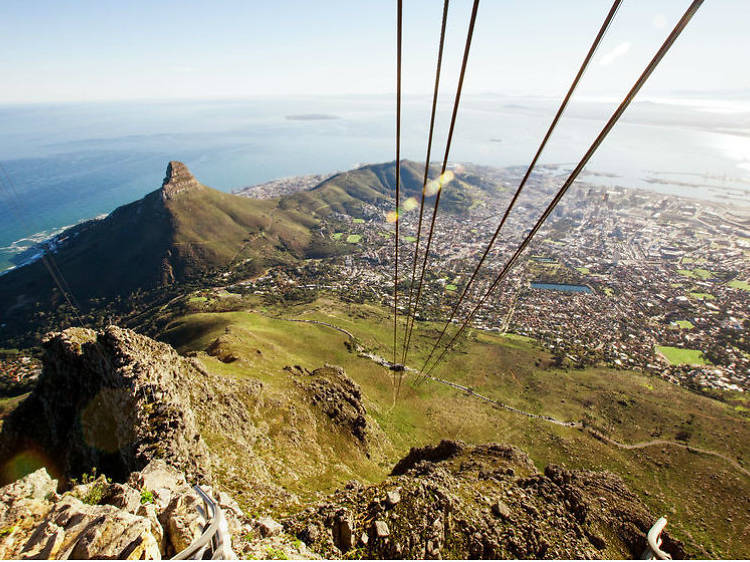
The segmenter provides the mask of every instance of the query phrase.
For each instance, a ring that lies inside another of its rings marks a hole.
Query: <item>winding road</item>
[[[579,421],[566,421],[557,419],[551,416],[536,414],[522,410],[481,394],[466,386],[432,376],[422,375],[436,383],[446,385],[498,407],[514,413],[560,426],[572,428],[587,432],[598,440],[624,450],[633,450],[642,449],[654,446],[668,446],[682,448],[694,453],[712,456],[722,459],[750,479],[750,471],[739,464],[736,460],[716,451],[696,447],[676,441],[659,439],[629,444],[617,441],[586,425]],[[357,338],[348,330],[327,322],[317,320],[295,319],[276,317],[268,317],[291,322],[306,323],[324,326],[337,331],[349,337],[359,356],[369,359],[389,369],[393,364],[377,354],[364,351],[357,342]],[[418,374],[417,370],[411,367],[405,366],[405,371]]]

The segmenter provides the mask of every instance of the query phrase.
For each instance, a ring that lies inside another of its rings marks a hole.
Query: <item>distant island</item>
[[[286,118],[288,120],[298,120],[302,121],[317,120],[332,120],[339,119],[339,116],[330,114],[312,113],[308,114],[301,114],[287,115]]]

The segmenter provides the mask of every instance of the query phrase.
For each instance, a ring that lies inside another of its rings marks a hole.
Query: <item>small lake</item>
[[[563,284],[533,282],[532,282],[531,283],[531,288],[537,289],[556,290],[568,292],[583,293],[591,293],[593,292],[591,288],[585,285]]]

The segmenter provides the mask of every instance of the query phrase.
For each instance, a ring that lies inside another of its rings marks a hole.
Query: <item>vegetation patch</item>
[[[694,326],[690,321],[686,320],[679,320],[674,323],[678,328],[685,329],[689,330],[694,328]]]
[[[746,281],[736,280],[736,279],[727,283],[728,287],[739,289],[750,292],[750,282]]]
[[[365,222],[364,219],[358,218],[354,218],[353,221],[354,223],[361,224]]]
[[[446,284],[445,289],[449,291],[455,291],[457,290],[457,286],[454,284]]]
[[[339,232],[332,234],[332,238],[335,240],[338,240],[342,238],[343,237],[343,233]]]
[[[192,303],[207,302],[208,298],[204,296],[197,296],[189,298],[189,302]]]
[[[696,299],[703,300],[715,300],[715,296],[711,294],[702,292],[690,292],[689,295],[690,296]]]
[[[145,488],[143,488],[140,493],[140,502],[142,505],[154,503],[154,496],[153,492]]]
[[[352,234],[347,236],[347,243],[359,243],[361,240],[362,236],[358,234]]]
[[[703,365],[710,364],[705,358],[702,351],[698,350],[680,348],[669,346],[656,346],[656,351],[664,356],[671,364],[676,365],[686,364],[691,365]]]
[[[404,236],[403,239],[406,242],[412,243],[417,241],[416,237],[410,236]]]

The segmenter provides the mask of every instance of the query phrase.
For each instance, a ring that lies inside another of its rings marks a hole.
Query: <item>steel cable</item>
[[[554,131],[588,66],[599,46],[618,10],[623,0],[614,0],[609,11],[561,104],[532,160],[527,169],[485,250],[454,307],[428,357],[425,361],[425,365],[429,362],[445,334],[447,329],[461,306],[504,225],[517,200],[524,188],[549,139]]]
[[[418,223],[416,240],[412,268],[407,309],[407,316],[404,339],[404,348],[402,358],[402,364],[406,364],[411,338],[415,314],[411,313],[412,307],[413,290],[416,278],[416,272],[421,236],[424,206],[426,197],[426,189],[429,173],[432,144],[442,62],[446,26],[449,4],[449,0],[444,0],[441,28],[436,68],[434,88],[428,137],[427,148]]]
[[[427,265],[434,229],[436,217],[442,192],[442,183],[447,166],[462,90],[473,35],[477,14],[479,4],[479,0],[474,0],[463,55],[462,61],[452,113],[440,175],[438,179],[439,184],[430,223],[430,227],[423,260],[421,270],[416,296],[414,303],[414,315],[415,317],[423,287],[424,277]]]
[[[465,319],[458,330],[445,347],[437,359],[425,374],[429,375],[439,364],[466,327],[486,301],[498,284],[503,280],[507,273],[549,216],[609,133],[640,90],[690,21],[705,0],[694,0],[685,12],[613,114],[580,161],[576,166],[530,232],[526,236],[518,248],[487,290],[480,301]],[[424,374],[427,363],[420,369]]]

